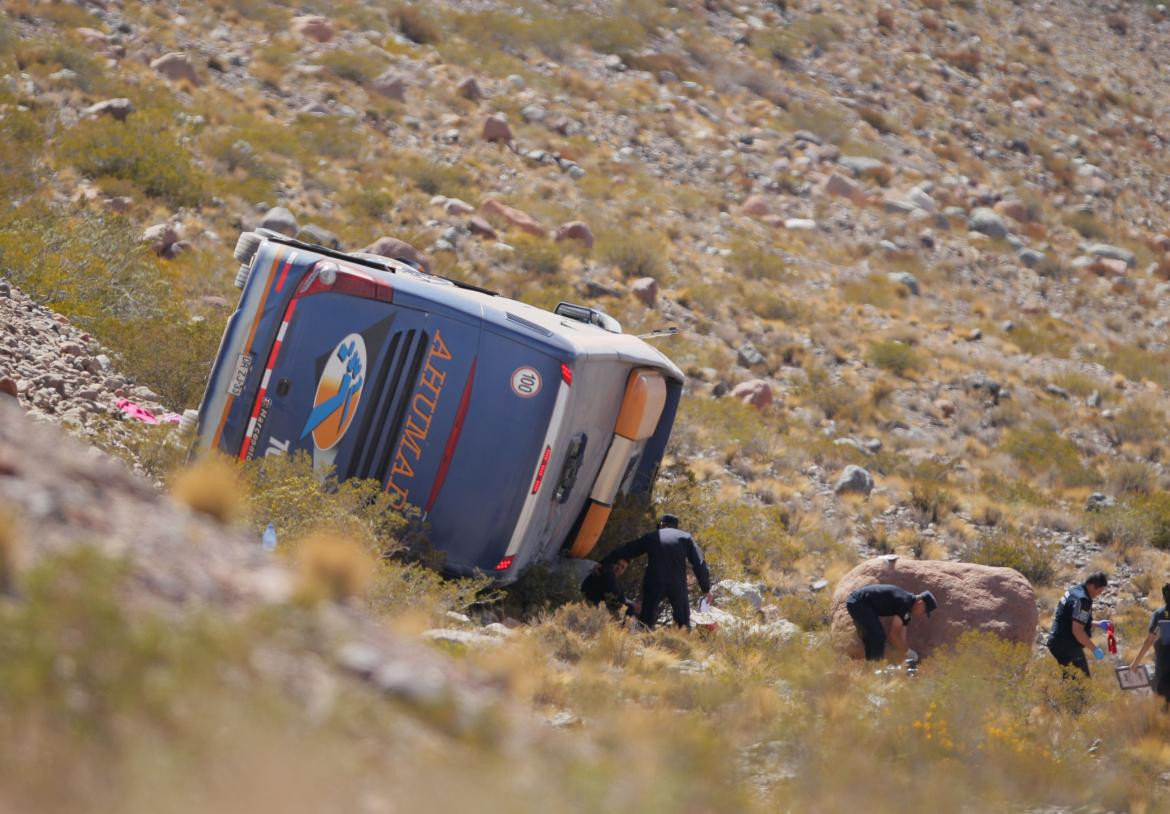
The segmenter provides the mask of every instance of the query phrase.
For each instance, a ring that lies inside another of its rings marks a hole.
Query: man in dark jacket
[[[911,654],[914,661],[918,658],[909,651],[905,636],[905,627],[909,625],[912,618],[930,614],[937,606],[937,602],[930,590],[917,595],[892,584],[874,584],[853,591],[846,600],[846,609],[854,622],[864,646],[866,659],[872,661],[884,659],[887,638],[891,639],[897,649]],[[880,617],[893,617],[888,637]]]
[[[657,530],[620,546],[602,561],[603,568],[622,559],[628,561],[645,554],[648,558],[643,584],[642,604],[639,620],[649,628],[655,627],[660,604],[664,598],[670,602],[675,624],[680,627],[690,627],[690,608],[686,577],[686,566],[689,562],[701,589],[709,602],[711,589],[709,571],[700,549],[690,534],[680,530],[678,517],[666,513],[659,521]]]
[[[610,563],[596,565],[582,583],[580,589],[588,602],[596,606],[604,603],[611,612],[616,613],[624,606],[628,615],[635,615],[634,603],[626,597],[619,580],[629,565],[628,560],[620,559]]]
[[[1103,592],[1107,585],[1107,576],[1102,572],[1095,572],[1081,584],[1072,586],[1066,591],[1057,607],[1051,631],[1047,639],[1047,647],[1062,667],[1070,665],[1077,668],[1088,678],[1090,672],[1084,649],[1089,648],[1097,661],[1104,659],[1104,651],[1099,647],[1094,646],[1091,640],[1092,612],[1093,600]]]
[[[1155,658],[1155,668],[1152,688],[1155,694],[1163,699],[1164,704],[1170,704],[1170,584],[1161,586],[1164,605],[1153,613],[1147,635],[1138,653],[1129,665],[1131,669],[1136,669],[1150,647],[1154,646]]]

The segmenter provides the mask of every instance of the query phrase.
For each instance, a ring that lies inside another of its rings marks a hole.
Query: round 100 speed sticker
[[[541,377],[537,370],[531,367],[522,367],[513,372],[511,379],[511,388],[516,395],[522,398],[529,398],[535,396],[540,390],[542,382]]]

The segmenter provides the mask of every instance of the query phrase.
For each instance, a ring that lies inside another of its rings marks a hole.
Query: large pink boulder
[[[864,656],[860,639],[845,606],[846,598],[856,589],[873,584],[893,584],[913,593],[931,590],[939,606],[929,617],[913,620],[907,629],[908,644],[923,658],[943,646],[952,645],[969,630],[992,633],[1010,641],[1030,646],[1034,643],[1038,618],[1035,592],[1026,578],[1014,569],[959,562],[905,559],[890,555],[866,560],[844,576],[839,582],[831,602],[831,629],[834,646],[859,659]]]
[[[544,236],[545,230],[541,223],[527,213],[509,206],[494,198],[489,198],[481,204],[480,209],[485,215],[498,217],[506,222],[511,227],[538,236]]]

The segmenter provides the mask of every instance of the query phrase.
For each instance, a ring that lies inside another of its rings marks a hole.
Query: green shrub
[[[144,112],[131,115],[124,123],[108,117],[83,120],[61,136],[56,151],[58,158],[77,167],[81,172],[96,179],[115,178],[131,182],[148,195],[162,199],[172,206],[190,206],[201,203],[207,178],[193,164],[189,150],[178,142],[173,134],[174,124],[161,115]]]
[[[317,63],[325,67],[336,77],[359,84],[365,84],[377,77],[387,68],[387,61],[367,51],[347,49],[328,50],[317,59]]]
[[[461,167],[433,162],[421,155],[405,155],[392,162],[389,172],[409,179],[418,189],[429,195],[441,195],[464,198],[472,197],[470,193],[471,177],[467,171]]]
[[[406,3],[399,3],[392,9],[391,17],[396,27],[406,38],[417,44],[423,45],[432,44],[439,41],[441,37],[440,30],[430,16],[415,5],[410,5]]]
[[[602,262],[618,267],[626,276],[631,278],[648,277],[661,279],[665,273],[668,250],[667,244],[661,236],[627,229],[604,230],[595,243],[595,254]]]
[[[1049,474],[1065,487],[1072,487],[1093,485],[1099,481],[1097,472],[1083,463],[1081,453],[1075,443],[1062,437],[1051,427],[1037,426],[1029,428],[1012,428],[1006,432],[1001,443],[1002,449],[1019,462],[1032,474]]]
[[[537,274],[550,276],[559,272],[561,259],[561,250],[557,243],[545,238],[523,235],[516,238],[512,243],[517,261],[524,270]]]
[[[999,530],[983,538],[968,550],[966,557],[969,561],[984,565],[1013,568],[1021,573],[1031,582],[1038,585],[1048,585],[1055,576],[1055,551],[1053,546],[1034,542],[1015,532],[1004,530]]]
[[[783,278],[787,271],[785,262],[780,256],[751,238],[744,238],[734,242],[731,248],[732,253],[728,259],[728,269],[741,278],[752,280],[778,281]]]
[[[921,367],[921,360],[916,350],[906,343],[892,340],[871,343],[867,356],[868,361],[877,367],[893,372],[898,375],[902,376]]]

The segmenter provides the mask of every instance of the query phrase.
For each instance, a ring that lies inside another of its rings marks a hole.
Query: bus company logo
[[[542,381],[539,372],[531,367],[522,367],[513,372],[511,379],[511,387],[516,396],[523,398],[531,398],[538,394],[541,388]]]
[[[339,443],[348,429],[357,410],[363,388],[367,357],[365,344],[360,334],[354,333],[343,338],[332,352],[319,380],[314,400],[314,405],[300,436],[302,441],[312,433],[314,445],[320,450],[327,450]]]

